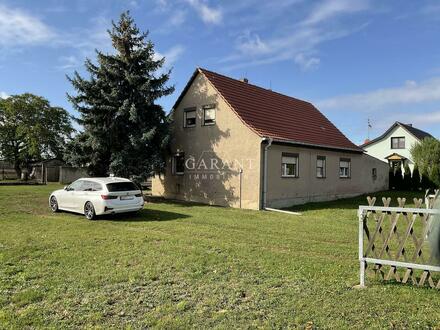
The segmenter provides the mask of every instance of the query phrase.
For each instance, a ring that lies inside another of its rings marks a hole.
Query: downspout
[[[268,150],[272,144],[273,142],[273,138],[268,138],[266,137],[262,139],[262,142],[267,142],[267,144],[264,148],[263,175],[263,202],[262,209],[268,211],[280,212],[282,213],[296,215],[301,215],[301,213],[276,209],[267,207],[267,203],[268,181]]]
[[[262,142],[267,142],[267,144],[264,148],[264,152],[263,171],[263,201],[262,210],[266,209],[267,205],[267,200],[268,180],[268,150],[272,144],[273,140],[273,138],[265,138],[267,137],[263,138]]]

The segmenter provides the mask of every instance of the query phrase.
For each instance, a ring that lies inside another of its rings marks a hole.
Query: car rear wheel
[[[84,213],[85,217],[89,220],[93,220],[96,219],[96,215],[94,207],[92,203],[91,202],[87,202],[84,207]]]
[[[57,200],[55,196],[53,196],[50,198],[49,205],[50,203],[50,207],[52,211],[53,212],[57,212],[59,211],[58,204]]]

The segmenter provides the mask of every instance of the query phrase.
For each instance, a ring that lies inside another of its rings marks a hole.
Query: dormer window
[[[216,109],[215,104],[210,104],[212,105],[207,105],[203,106],[203,125],[205,126],[214,125],[216,120]]]
[[[184,110],[184,127],[195,127],[196,125],[196,108],[194,107],[190,108],[188,108]]]

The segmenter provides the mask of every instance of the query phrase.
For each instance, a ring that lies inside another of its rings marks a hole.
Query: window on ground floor
[[[341,158],[340,161],[339,170],[339,174],[340,178],[350,178],[351,176],[351,160],[348,158]]]
[[[173,174],[178,175],[184,175],[185,163],[184,153],[180,153],[173,156],[172,161]]]
[[[316,174],[317,178],[325,178],[326,176],[326,157],[324,156],[317,156],[316,169]]]
[[[298,177],[299,156],[296,154],[283,153],[282,156],[282,177]]]

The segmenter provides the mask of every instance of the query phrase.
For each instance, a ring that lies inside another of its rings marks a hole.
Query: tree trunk
[[[22,171],[21,170],[20,163],[16,161],[15,163],[14,161],[14,169],[16,173],[18,179],[21,179],[21,175]]]

